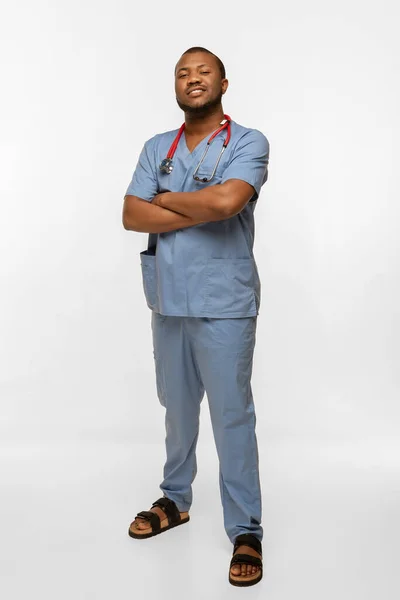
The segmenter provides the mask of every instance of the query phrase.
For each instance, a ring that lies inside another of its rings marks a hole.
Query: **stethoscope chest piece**
[[[160,165],[160,170],[165,173],[169,174],[171,173],[173,169],[172,158],[166,158],[164,159],[163,159]]]

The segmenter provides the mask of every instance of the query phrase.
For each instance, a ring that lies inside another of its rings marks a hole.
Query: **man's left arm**
[[[249,201],[257,199],[262,185],[266,181],[268,176],[269,144],[267,138],[257,130],[250,130],[239,140],[232,159],[224,170],[221,183],[216,184],[194,192],[165,192],[154,197],[152,202],[158,205],[196,219],[207,221],[216,221],[232,217],[240,212]]]
[[[190,192],[165,192],[157,195],[153,198],[152,203],[195,219],[201,219],[207,222],[216,221],[228,218],[240,212],[254,194],[254,190],[252,186],[242,180],[231,179],[225,183],[213,185],[202,190]]]

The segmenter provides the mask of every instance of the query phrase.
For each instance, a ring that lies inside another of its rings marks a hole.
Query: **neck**
[[[185,112],[185,134],[196,136],[204,135],[217,129],[224,117],[223,107],[220,105],[204,113],[197,113]]]

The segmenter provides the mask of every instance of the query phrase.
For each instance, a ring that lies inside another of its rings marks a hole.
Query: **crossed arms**
[[[132,195],[126,195],[124,201],[122,222],[125,229],[141,232],[152,233],[159,233],[187,227],[202,223],[227,219],[239,213],[244,207],[254,194],[255,190],[250,184],[240,179],[230,179],[224,183],[210,186],[199,191],[189,192],[167,192],[157,195],[149,202]]]

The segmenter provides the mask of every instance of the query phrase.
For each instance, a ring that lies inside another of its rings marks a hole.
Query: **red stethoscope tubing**
[[[227,129],[227,135],[222,146],[226,148],[230,140],[231,134],[231,127],[230,123],[231,119],[228,115],[224,114],[224,119],[226,122],[222,125],[212,134],[207,143],[207,146],[209,146],[213,139],[221,132],[225,129]],[[183,123],[179,130],[177,135],[172,143],[167,155],[166,158],[171,160],[174,155],[181,137],[185,128],[185,123]]]

